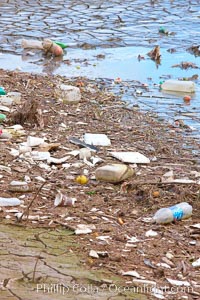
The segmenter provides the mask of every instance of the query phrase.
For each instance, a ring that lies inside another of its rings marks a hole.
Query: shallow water
[[[28,72],[36,72],[63,75],[69,77],[86,76],[93,79],[98,78],[106,78],[113,79],[120,77],[125,84],[114,88],[115,92],[121,95],[123,89],[123,98],[144,110],[150,110],[158,112],[160,116],[172,121],[176,118],[185,119],[186,124],[194,126],[197,130],[195,134],[199,133],[200,126],[199,122],[200,116],[200,80],[196,79],[196,93],[192,95],[192,99],[189,104],[183,103],[183,94],[163,94],[159,89],[159,82],[169,78],[187,78],[199,73],[200,57],[189,53],[188,48],[193,45],[198,45],[199,41],[200,10],[199,1],[152,1],[137,0],[133,1],[127,0],[123,2],[118,0],[100,1],[55,1],[51,0],[11,1],[2,0],[1,5],[1,12],[0,25],[4,29],[0,37],[0,52],[0,64],[1,68],[13,70],[17,69]],[[42,40],[44,38],[49,38],[67,43],[68,47],[63,58],[47,59],[41,53],[33,51],[23,51],[21,44],[21,38]],[[161,50],[161,64],[158,65],[148,57],[147,53],[155,47],[155,45],[159,45]],[[135,99],[135,80],[149,85],[149,90],[142,90],[143,94]],[[196,64],[198,68],[185,70],[172,66],[187,61]],[[159,32],[160,27],[164,27],[170,33],[164,34]],[[143,60],[138,60],[138,54],[144,56]],[[113,87],[112,81],[107,82]],[[131,84],[126,88],[128,82]]]

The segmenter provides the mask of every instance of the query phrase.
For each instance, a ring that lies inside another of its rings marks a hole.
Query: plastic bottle
[[[0,95],[6,95],[6,93],[3,87],[0,87]]]
[[[195,83],[191,81],[187,81],[173,80],[166,80],[165,82],[161,84],[161,89],[164,90],[172,91],[183,92],[187,92],[191,93],[195,92]]]
[[[21,44],[22,48],[27,49],[36,49],[43,50],[43,46],[41,41],[34,40],[30,40],[22,39]]]
[[[63,49],[67,48],[68,47],[67,44],[61,42],[55,41],[54,42],[54,43],[61,47]]]
[[[176,220],[180,220],[189,218],[192,214],[192,206],[190,205],[186,202],[183,202],[167,208],[162,208],[158,210],[155,214],[153,218],[156,223],[161,224],[165,224],[170,223]]]

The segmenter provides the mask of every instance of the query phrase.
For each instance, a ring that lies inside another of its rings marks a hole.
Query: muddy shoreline
[[[93,271],[104,268],[122,279],[125,285],[134,285],[136,279],[154,280],[160,289],[167,285],[168,289],[163,299],[187,299],[182,297],[186,296],[190,299],[198,299],[200,291],[198,283],[199,269],[192,266],[192,262],[199,258],[199,230],[191,227],[199,222],[199,188],[198,179],[200,175],[199,157],[190,149],[199,149],[198,141],[184,135],[190,129],[177,122],[174,126],[159,120],[150,113],[140,113],[136,107],[128,107],[120,98],[107,91],[106,85],[102,82],[79,77],[69,79],[64,77],[33,74],[0,70],[0,85],[4,87],[6,91],[13,91],[22,93],[22,103],[32,100],[38,101],[45,127],[40,128],[38,123],[33,118],[32,123],[28,122],[23,123],[24,134],[14,134],[10,140],[1,142],[1,165],[10,169],[0,171],[2,177],[0,182],[2,197],[20,197],[25,203],[13,210],[5,207],[1,208],[0,216],[3,223],[14,224],[20,223],[15,216],[16,210],[22,213],[26,212],[20,224],[30,227],[59,228],[75,229],[78,224],[93,225],[92,233],[73,236],[73,240],[78,244],[77,254],[80,253],[82,258],[81,265]],[[51,155],[56,158],[65,157],[69,152],[80,149],[77,145],[72,144],[69,140],[71,136],[81,139],[86,132],[107,134],[111,141],[111,146],[99,148],[98,156],[103,160],[97,165],[93,166],[71,155],[67,161],[67,167],[62,164],[42,164],[22,159],[18,156],[14,157],[11,153],[11,149],[18,149],[19,143],[26,141],[28,135],[33,135],[45,138],[48,143],[61,143],[58,148],[51,150]],[[97,167],[107,163],[120,163],[110,155],[110,151],[138,151],[150,159],[150,164],[144,165],[131,165],[135,172],[133,177],[120,184],[102,183],[95,180],[94,174]],[[159,208],[173,205],[184,201],[189,202],[193,207],[193,216],[189,219],[164,226],[147,222]],[[75,105],[67,105],[58,100],[55,94],[55,89],[60,82],[79,87],[81,92],[81,101]],[[13,180],[23,181],[26,176],[30,177],[32,192],[20,194],[8,191],[9,183]],[[69,197],[75,197],[77,201],[73,207],[54,207],[54,200],[58,189]],[[166,278],[188,282],[191,289],[186,291],[180,290],[172,295],[170,288],[173,286]],[[13,106],[10,113],[6,113],[7,121],[1,125],[5,128],[13,125],[12,116],[20,107]],[[173,171],[173,179],[186,179],[186,183],[182,182],[163,182],[163,176],[169,171]],[[87,184],[83,185],[78,184],[75,180],[76,176],[86,174],[89,180]],[[122,276],[123,272],[136,270],[138,275],[132,276]],[[94,258],[89,255],[91,250],[101,253],[98,258]],[[153,237],[145,234],[150,230],[156,231],[157,235]],[[157,299],[152,295],[146,295],[147,299]],[[121,299],[127,299],[124,292]],[[41,178],[46,181],[44,187]]]

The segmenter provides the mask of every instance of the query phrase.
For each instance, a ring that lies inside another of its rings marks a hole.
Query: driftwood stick
[[[19,223],[22,219],[25,214],[27,216],[27,220],[29,215],[29,210],[35,200],[39,194],[41,190],[46,183],[46,180],[38,189],[35,195],[28,205],[26,209],[18,219],[18,221]]]

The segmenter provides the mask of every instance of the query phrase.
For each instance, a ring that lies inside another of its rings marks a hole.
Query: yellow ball
[[[84,175],[80,175],[76,177],[75,181],[78,183],[84,185],[82,184],[87,184],[87,183],[89,179]]]

